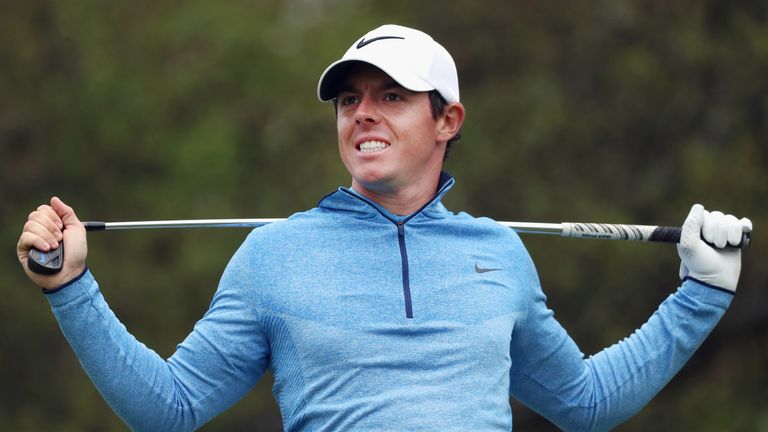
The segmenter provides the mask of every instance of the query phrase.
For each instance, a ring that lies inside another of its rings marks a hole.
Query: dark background
[[[397,23],[423,29],[450,50],[458,66],[468,119],[446,167],[459,181],[444,202],[450,209],[507,220],[548,222],[577,221],[680,225],[694,201],[754,220],[754,246],[745,252],[739,292],[724,319],[680,374],[643,410],[619,430],[768,431],[767,379],[768,333],[766,248],[768,219],[768,3],[764,1],[587,1],[570,4],[524,1],[446,1],[442,2],[309,0],[201,2],[0,1],[0,243],[5,251],[0,258],[0,426],[9,431],[108,431],[125,429],[86,378],[52,318],[47,301],[23,274],[13,252],[27,214],[56,194],[74,207],[82,220],[283,217],[314,206],[324,194],[350,181],[338,158],[332,107],[315,100],[318,75],[357,38],[382,23]],[[247,231],[237,229],[90,233],[89,264],[111,306],[133,335],[167,357],[206,310],[222,270]],[[524,236],[556,315],[587,355],[622,339],[643,323],[679,282],[675,246]],[[208,431],[280,431],[281,424],[267,376],[248,397],[204,427]],[[549,423],[513,401],[517,430],[551,430]]]

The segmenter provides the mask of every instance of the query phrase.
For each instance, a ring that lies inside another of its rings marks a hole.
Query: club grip
[[[567,237],[600,239],[645,241],[673,243],[679,243],[682,231],[682,227],[666,226],[636,225],[618,224],[590,223],[570,223],[564,222],[562,225],[562,236]],[[741,241],[735,246],[728,244],[726,248],[746,249],[751,244],[751,233],[743,233]],[[714,248],[717,248],[714,244],[704,241]]]
[[[679,244],[682,231],[682,228],[678,227],[665,227],[659,226],[651,235],[648,241],[670,242]],[[751,243],[751,232],[743,233],[740,242],[736,245],[726,244],[725,248],[732,249],[747,249]],[[718,247],[702,238],[703,241],[710,246],[717,249]]]
[[[658,242],[675,243],[679,243],[681,237],[682,231],[682,227],[666,226],[659,226],[652,230],[648,238],[648,241]]]
[[[46,252],[33,248],[29,251],[27,264],[29,269],[33,272],[38,274],[47,275],[58,273],[62,269],[64,256],[64,249],[63,242],[59,242],[59,246]]]

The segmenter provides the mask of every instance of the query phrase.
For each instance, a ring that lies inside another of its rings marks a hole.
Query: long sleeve
[[[134,430],[191,430],[198,427],[242,397],[260,378],[266,367],[268,356],[268,344],[261,331],[257,309],[252,304],[254,296],[249,287],[247,267],[241,264],[242,259],[236,254],[225,272],[209,309],[167,362],[133,337],[110,309],[99,290],[97,282],[89,271],[65,289],[48,295],[49,302],[63,332],[87,374],[111,408]]]
[[[646,323],[629,337],[586,359],[566,332],[553,317],[552,311],[546,307],[544,295],[538,287],[529,314],[513,335],[511,349],[513,365],[510,375],[512,395],[565,430],[606,430],[627,419],[642,408],[680,369],[700,345],[719,320],[730,303],[732,295],[703,285],[693,280],[686,280],[676,292],[668,297]]]

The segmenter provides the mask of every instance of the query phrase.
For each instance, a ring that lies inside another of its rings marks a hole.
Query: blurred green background
[[[0,243],[5,245],[0,264],[0,429],[18,431],[108,431],[125,429],[92,387],[60,333],[45,298],[22,274],[13,251],[27,214],[56,194],[74,207],[82,220],[121,220],[248,217],[280,217],[312,207],[326,193],[350,181],[337,156],[333,108],[315,100],[318,75],[357,38],[379,24],[398,23],[424,29],[449,49],[457,62],[468,120],[446,167],[459,181],[445,201],[448,208],[508,220],[549,222],[582,221],[680,225],[693,202],[752,218],[755,228],[753,247],[745,253],[739,292],[725,318],[679,375],[641,412],[618,430],[768,431],[767,365],[768,361],[768,266],[763,264],[768,237],[768,53],[768,3],[764,1],[590,1],[567,3],[521,1],[343,1],[339,0],[134,2],[0,0]],[[237,229],[90,233],[89,264],[111,306],[132,333],[163,356],[169,356],[206,309],[223,268],[247,232]],[[674,246],[528,236],[524,238],[536,263],[551,307],[586,355],[631,334],[678,284],[678,260]],[[280,431],[281,423],[267,376],[248,397],[203,428],[208,431]],[[513,401],[517,430],[552,430],[548,422]]]

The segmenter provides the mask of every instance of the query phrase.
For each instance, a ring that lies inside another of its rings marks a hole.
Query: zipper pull
[[[396,223],[398,230],[398,236],[404,236],[404,228],[405,222],[403,221],[398,221]]]

